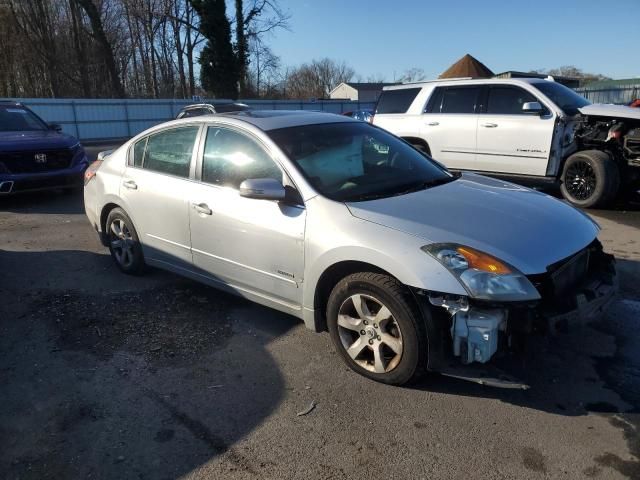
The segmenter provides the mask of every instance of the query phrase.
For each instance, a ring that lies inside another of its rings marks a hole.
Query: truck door
[[[478,114],[476,171],[541,176],[546,174],[554,130],[555,115],[546,109],[541,113],[523,113],[523,104],[529,102],[538,102],[544,106],[542,102],[531,93],[517,86],[500,84],[488,87],[485,113]]]
[[[479,102],[482,86],[465,86],[457,86],[437,87],[428,101],[425,113],[422,115],[423,123],[423,136],[429,144],[433,158],[439,161],[450,169],[475,170],[476,146],[477,112],[480,107]]]

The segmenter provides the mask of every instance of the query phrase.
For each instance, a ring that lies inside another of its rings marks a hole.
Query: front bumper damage
[[[533,335],[552,335],[567,333],[599,317],[615,297],[618,287],[614,257],[603,252],[600,243],[595,241],[590,246],[570,257],[549,267],[546,273],[529,277],[541,296],[540,301],[523,303],[495,303],[474,301],[464,297],[424,291],[416,291],[426,318],[429,344],[429,370],[487,385],[511,388],[528,388],[525,384],[494,367],[495,360],[506,354],[517,353]]]

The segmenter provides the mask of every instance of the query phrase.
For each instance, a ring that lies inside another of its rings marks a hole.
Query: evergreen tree
[[[201,83],[203,88],[215,97],[236,99],[238,94],[238,83],[239,79],[238,64],[231,41],[231,30],[229,21],[226,15],[226,5],[225,0],[189,0],[201,18],[200,30],[207,39],[207,42],[201,53],[199,61],[201,68]]]

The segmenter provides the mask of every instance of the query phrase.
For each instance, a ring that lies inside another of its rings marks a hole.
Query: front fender
[[[344,204],[329,204],[324,200],[321,209],[312,202],[308,203],[308,217],[305,254],[305,277],[303,285],[303,307],[310,310],[315,309],[315,295],[319,280],[325,271],[338,263],[355,261],[365,263],[387,272],[405,285],[416,288],[466,296],[466,292],[458,280],[443,266],[431,256],[423,252],[420,248],[429,242],[425,239],[352,216]]]

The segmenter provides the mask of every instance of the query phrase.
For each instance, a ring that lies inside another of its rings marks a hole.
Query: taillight
[[[85,170],[84,177],[84,183],[86,186],[89,182],[91,180],[95,177],[97,172],[99,168],[103,162],[102,160],[96,160]]]

